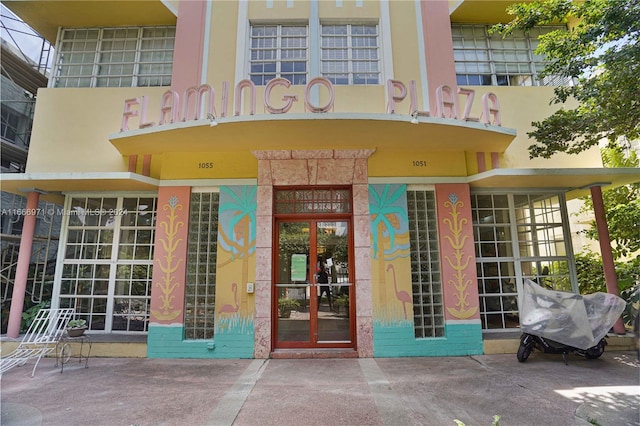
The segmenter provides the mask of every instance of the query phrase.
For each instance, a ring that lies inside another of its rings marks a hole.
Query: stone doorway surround
[[[256,252],[255,335],[254,358],[268,358],[271,352],[272,312],[271,306],[272,296],[273,210],[273,186],[352,185],[354,239],[356,311],[356,344],[359,357],[373,357],[373,336],[370,245],[368,186],[368,158],[375,152],[374,148],[362,150],[295,150],[251,151],[258,161],[258,191]]]

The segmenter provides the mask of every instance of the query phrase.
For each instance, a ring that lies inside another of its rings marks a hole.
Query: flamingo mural
[[[392,271],[394,288],[395,294],[397,299],[401,302],[403,307],[405,321],[408,319],[406,304],[412,305],[413,302],[411,297],[407,291],[402,290],[398,290],[395,270],[395,266],[393,264],[389,264],[386,269],[387,272],[391,270]]]
[[[220,187],[221,199],[219,211],[220,218],[219,241],[220,249],[229,254],[229,259],[218,263],[219,270],[232,264],[237,260],[241,265],[241,284],[249,281],[249,275],[251,256],[255,251],[256,221],[256,187]],[[248,297],[247,292],[241,292],[239,307],[240,314],[245,316],[249,314]],[[228,272],[232,274],[236,272]]]
[[[232,314],[238,312],[239,308],[238,298],[237,291],[237,283],[233,282],[231,287],[234,295],[234,302],[235,306],[234,306],[230,304],[225,304],[220,308],[218,312],[221,314],[224,313],[228,313]]]
[[[399,215],[405,213],[404,209],[395,203],[405,194],[406,185],[401,185],[389,195],[391,185],[385,185],[380,195],[373,186],[370,186],[370,206],[371,226],[370,224],[373,250],[372,258],[377,260],[379,285],[379,300],[380,306],[384,305],[387,299],[384,269],[385,265],[385,243],[389,243],[389,251],[393,252],[395,249],[396,230],[401,229]]]

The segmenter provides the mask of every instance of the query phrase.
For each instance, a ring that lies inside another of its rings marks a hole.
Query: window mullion
[[[349,84],[354,84],[355,79],[353,72],[353,46],[352,31],[352,27],[350,23],[347,26],[347,68],[348,80]]]
[[[96,45],[97,45],[96,52],[94,58],[93,70],[91,78],[90,87],[97,87],[97,82],[100,71],[100,57],[102,53],[102,49],[103,33],[104,29],[100,27],[97,37],[98,37]]]
[[[276,38],[276,69],[275,73],[276,77],[281,77],[282,63],[282,25],[277,25]]]
[[[120,237],[120,231],[122,215],[118,214],[114,216],[113,235],[111,256],[110,263],[110,270],[105,321],[105,332],[112,332],[113,315],[115,299],[115,284],[119,257]],[[116,207],[116,211],[122,211],[123,197],[117,197]]]
[[[139,73],[142,48],[143,28],[138,28],[138,34],[136,44],[136,50],[134,56],[133,72],[132,81],[132,87],[138,87],[138,81]]]

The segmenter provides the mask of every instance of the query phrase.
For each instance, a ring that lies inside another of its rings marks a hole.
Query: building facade
[[[13,2],[8,6],[49,40],[55,40],[56,63],[48,88],[38,91],[29,158],[25,173],[3,177],[3,188],[28,194],[28,204],[49,198],[64,203],[52,306],[72,307],[88,322],[91,333],[147,335],[148,357],[211,358],[298,356],[436,356],[482,354],[484,335],[518,329],[518,297],[524,278],[534,279],[562,290],[578,290],[565,201],[596,188],[639,180],[638,170],[604,170],[597,150],[549,159],[528,159],[530,123],[550,115],[551,84],[570,84],[564,78],[539,79],[543,59],[534,54],[538,35],[556,28],[542,28],[505,38],[487,32],[491,25],[508,19],[503,10],[509,2],[256,0],[252,1],[130,1],[113,8],[110,2]]]

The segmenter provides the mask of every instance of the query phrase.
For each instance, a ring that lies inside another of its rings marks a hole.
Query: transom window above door
[[[276,214],[331,213],[351,213],[352,199],[350,189],[320,188],[298,189],[276,189],[274,193],[274,209]]]

